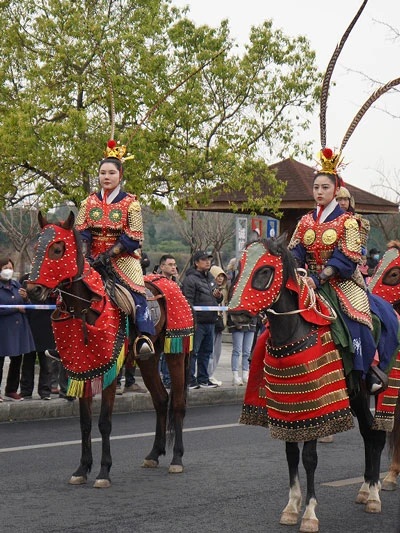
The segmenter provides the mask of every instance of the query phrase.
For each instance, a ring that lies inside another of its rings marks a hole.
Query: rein
[[[85,347],[88,343],[87,318],[88,308],[86,308],[81,310],[82,326]],[[72,299],[76,299],[84,302],[90,304],[92,303],[92,301],[73,294],[58,287],[54,292],[59,293],[62,303],[63,301],[62,294],[68,295]],[[89,274],[91,270],[91,266],[90,265],[87,272],[81,275],[78,274],[78,277],[67,281],[65,280],[60,283],[61,286],[71,285],[86,278]],[[75,316],[75,312],[73,307],[72,307],[62,309],[62,312],[68,313],[71,316]]]
[[[335,321],[337,317],[336,311],[332,308],[333,315],[327,316],[320,312],[317,308],[316,303],[317,301],[314,289],[308,286],[309,293],[310,297],[310,305],[303,309],[298,309],[290,311],[282,312],[278,312],[270,308],[265,310],[265,312],[278,316],[291,315],[300,314],[312,310],[318,315],[323,318],[331,322]],[[300,275],[302,277],[307,277],[307,271],[302,268],[295,269]],[[279,297],[273,302],[275,303],[278,301]]]

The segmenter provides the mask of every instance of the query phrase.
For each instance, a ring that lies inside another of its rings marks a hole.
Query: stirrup
[[[133,346],[133,351],[136,359],[144,360],[148,359],[155,354],[154,346],[150,338],[144,335],[136,337]]]
[[[377,365],[370,366],[370,368],[366,376],[366,383],[369,394],[378,394],[384,391],[388,388],[389,383],[389,379],[386,373],[381,370]]]

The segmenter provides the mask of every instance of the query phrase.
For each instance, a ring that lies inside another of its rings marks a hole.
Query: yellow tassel
[[[171,351],[171,338],[165,338],[164,345],[164,353],[170,353]]]
[[[125,361],[125,344],[123,344],[119,355],[117,361],[117,374],[118,376],[119,372],[123,365]]]
[[[85,383],[84,381],[80,381],[73,379],[69,379],[68,389],[67,392],[67,396],[77,397],[79,398],[83,397],[84,391],[84,387]]]

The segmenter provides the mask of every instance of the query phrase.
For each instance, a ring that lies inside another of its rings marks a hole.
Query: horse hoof
[[[183,471],[183,465],[173,465],[171,464],[169,468],[169,473],[182,473]]]
[[[367,491],[360,490],[357,495],[355,502],[359,504],[366,504],[368,500],[369,494],[369,492]]]
[[[142,468],[154,468],[158,467],[158,461],[150,459],[145,459],[142,464]]]
[[[397,489],[397,475],[393,472],[390,471],[384,479],[382,485],[382,490],[389,491],[393,491]]]
[[[303,533],[315,533],[319,531],[319,520],[316,518],[303,518],[301,522],[300,528],[299,531]]]
[[[96,479],[96,480],[93,486],[95,488],[108,488],[112,485],[111,484],[110,480],[106,479]]]
[[[69,481],[69,484],[73,485],[77,485],[86,484],[87,482],[87,478],[83,476],[72,476]]]
[[[368,500],[366,503],[366,509],[365,509],[367,513],[381,513],[381,501],[375,500]]]
[[[299,513],[297,513],[293,511],[283,511],[281,515],[280,522],[281,525],[296,525],[298,521],[298,519]]]
[[[397,489],[397,482],[395,482],[388,480],[385,479],[384,481],[383,479],[382,490],[387,491],[393,491]]]

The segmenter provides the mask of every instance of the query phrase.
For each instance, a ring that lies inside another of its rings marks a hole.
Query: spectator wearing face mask
[[[371,277],[375,273],[377,265],[378,265],[380,257],[380,251],[375,248],[371,248],[373,249],[370,249],[368,257],[367,256],[368,276]]]
[[[15,308],[0,308],[0,336],[1,340],[0,349],[0,386],[1,386],[4,362],[6,356],[10,358],[10,362],[5,389],[5,396],[8,400],[15,401],[20,401],[24,399],[17,392],[20,381],[20,371],[22,359],[22,354],[31,352],[35,350],[35,346],[28,320],[23,305],[27,303],[28,299],[26,291],[19,282],[13,279],[14,269],[14,264],[12,260],[6,257],[0,257],[0,305],[15,305],[20,306]],[[4,400],[0,397],[0,403]]]

